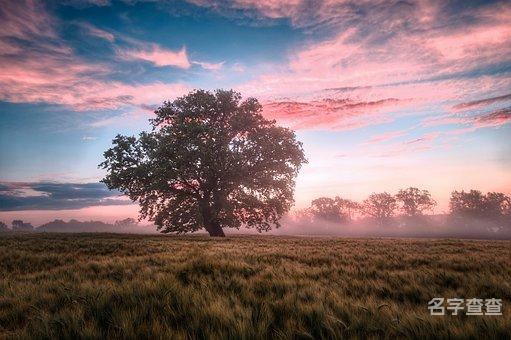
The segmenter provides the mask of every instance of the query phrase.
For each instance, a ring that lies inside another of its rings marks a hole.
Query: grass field
[[[7,234],[0,237],[0,338],[134,338],[215,338],[219,339],[290,338],[399,338],[509,338],[511,329],[511,241],[309,238],[260,236],[241,236],[216,239],[200,236],[183,237],[98,234],[29,234],[21,235]],[[426,304],[432,297],[459,298],[502,298],[503,316],[430,316]]]

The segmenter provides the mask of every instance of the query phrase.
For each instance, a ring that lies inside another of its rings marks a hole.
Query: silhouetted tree
[[[10,230],[7,225],[8,224],[4,224],[6,223],[0,221],[0,232],[6,232],[10,231]]]
[[[152,219],[162,232],[186,233],[206,229],[211,236],[224,236],[223,227],[238,228],[243,225],[265,231],[279,226],[279,219],[292,206],[295,178],[302,164],[306,162],[301,143],[296,140],[294,132],[288,129],[276,126],[275,121],[266,120],[262,115],[262,107],[254,97],[241,102],[241,95],[233,91],[218,90],[214,93],[199,90],[170,102],[166,102],[155,111],[156,118],[151,121],[154,131],[141,133],[139,137],[118,135],[113,141],[114,146],[104,153],[105,161],[99,165],[108,171],[103,181],[111,189],[118,189],[140,204],[140,217]]]
[[[406,189],[401,189],[395,196],[398,202],[401,202],[401,209],[405,215],[410,217],[414,217],[422,215],[426,211],[431,211],[436,204],[436,202],[430,195],[429,191],[425,190],[420,190],[414,187],[410,187]]]
[[[384,192],[382,193],[374,193],[369,196],[363,203],[363,211],[368,215],[372,217],[377,221],[380,226],[384,224],[390,220],[394,215],[395,211],[397,208],[396,198],[388,193]]]
[[[309,209],[309,212],[313,217],[328,221],[342,223],[350,222],[354,214],[360,208],[360,204],[351,200],[341,198],[337,195],[334,199],[326,197],[321,197],[316,199],[312,201]]]
[[[314,219],[313,213],[312,212],[310,208],[305,208],[301,209],[298,209],[294,211],[289,216],[291,220],[303,222],[308,223],[312,223]]]
[[[345,218],[347,221],[351,221],[353,218],[356,212],[361,210],[362,208],[361,204],[357,202],[347,199],[342,198],[338,196],[336,196],[335,201],[341,213]]]
[[[15,231],[33,231],[34,229],[34,227],[29,223],[25,223],[21,220],[13,220],[12,223],[12,230]]]
[[[485,199],[485,212],[488,217],[500,219],[504,217],[509,217],[511,212],[511,198],[503,193],[493,192],[487,192]]]
[[[330,198],[326,197],[319,197],[321,198],[314,199],[311,203],[310,210],[314,218],[318,218],[326,221],[335,222],[341,222],[346,220],[346,216],[343,215],[339,208],[339,206],[335,199]]]
[[[451,194],[450,201],[449,205],[451,214],[460,216],[469,217],[476,217],[480,218],[483,217],[485,208],[484,207],[484,202],[485,198],[483,194],[479,191],[475,190],[471,190],[470,192],[460,191],[462,192],[454,191]]]
[[[57,219],[42,225],[37,228],[38,231],[47,232],[62,232],[66,233],[85,232],[115,232],[120,230],[115,228],[112,224],[108,224],[100,221],[86,221],[82,222],[74,219],[72,219],[68,222],[61,220]]]
[[[489,192],[485,195],[481,191],[475,190],[471,190],[468,192],[462,191],[460,192],[456,191],[452,192],[450,200],[450,211],[452,215],[457,216],[484,219],[500,219],[508,215],[511,205],[511,198],[502,193],[493,192]]]
[[[114,226],[122,228],[126,228],[135,227],[138,225],[138,221],[132,218],[125,218],[127,219],[119,220],[115,221]]]

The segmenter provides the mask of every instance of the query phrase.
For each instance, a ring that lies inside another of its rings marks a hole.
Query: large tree
[[[105,161],[99,165],[108,171],[103,181],[111,189],[118,189],[140,204],[140,217],[153,221],[162,232],[186,233],[204,229],[212,236],[224,236],[223,227],[237,228],[244,226],[266,232],[273,227],[279,227],[279,220],[292,206],[295,178],[302,164],[306,162],[301,143],[297,141],[293,131],[276,125],[274,121],[267,120],[261,115],[262,107],[256,99],[250,98],[243,101],[239,92],[219,90],[213,93],[199,90],[170,102],[166,102],[155,111],[156,117],[151,120],[152,132],[142,132],[139,137],[118,135],[113,141],[114,146],[104,153]]]

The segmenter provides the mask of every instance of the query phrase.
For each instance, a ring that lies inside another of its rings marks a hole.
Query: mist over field
[[[483,219],[463,218],[453,219],[448,215],[438,215],[426,216],[416,221],[403,218],[397,218],[385,227],[377,226],[374,220],[367,218],[342,224],[322,219],[313,219],[295,215],[286,215],[281,221],[282,226],[263,234],[272,235],[305,236],[331,236],[354,237],[402,237],[411,238],[415,237],[440,238],[511,239],[511,229],[508,225],[491,222]],[[56,220],[35,227],[24,232],[67,233],[111,233],[134,234],[160,234],[155,225],[140,223],[124,226],[98,221]],[[227,230],[227,235],[240,235],[244,234],[259,235],[262,234],[254,230],[242,228]],[[12,229],[4,229],[3,232],[12,232]],[[206,233],[198,230],[197,235]]]
[[[352,237],[434,237],[482,238],[501,239],[507,239],[511,238],[511,232],[510,227],[491,223],[481,220],[467,218],[458,220],[454,222],[447,215],[435,215],[433,216],[427,216],[423,221],[408,221],[401,219],[396,220],[395,224],[384,227],[375,226],[374,221],[368,219],[341,225],[325,220],[301,220],[294,217],[290,217],[283,220],[283,227],[272,232],[270,234],[283,235],[328,235]]]
[[[439,214],[430,213],[437,204],[428,191],[412,187],[400,190],[394,196],[386,192],[372,194],[361,203],[339,197],[320,197],[312,200],[309,207],[284,214],[276,221],[275,229],[261,230],[243,223],[233,228],[224,228],[228,234],[257,234],[284,235],[366,237],[425,237],[436,238],[441,237],[460,238],[511,239],[511,198],[503,193],[493,192],[483,193],[477,190],[452,192],[449,203],[449,213]],[[10,229],[6,223],[0,222],[0,232],[45,232],[78,233],[88,232],[149,234],[169,231],[159,226],[144,220],[140,221],[130,217],[110,223],[98,221],[80,221],[73,219],[67,221],[59,219],[34,227],[32,224],[19,219],[13,220]],[[189,232],[202,234],[204,230],[199,227],[191,230],[176,229],[169,232],[178,234]],[[201,220],[193,222],[200,227]]]

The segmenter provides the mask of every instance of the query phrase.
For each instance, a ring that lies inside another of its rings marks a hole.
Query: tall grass
[[[412,239],[362,239],[243,236],[215,239],[199,236],[182,237],[97,234],[39,234],[11,235],[0,236],[0,337],[13,338],[174,338],[178,339],[339,338],[394,338],[398,337],[421,338],[509,338],[511,327],[511,241],[426,240]],[[503,316],[430,316],[426,304],[432,297],[501,298],[504,302]]]

